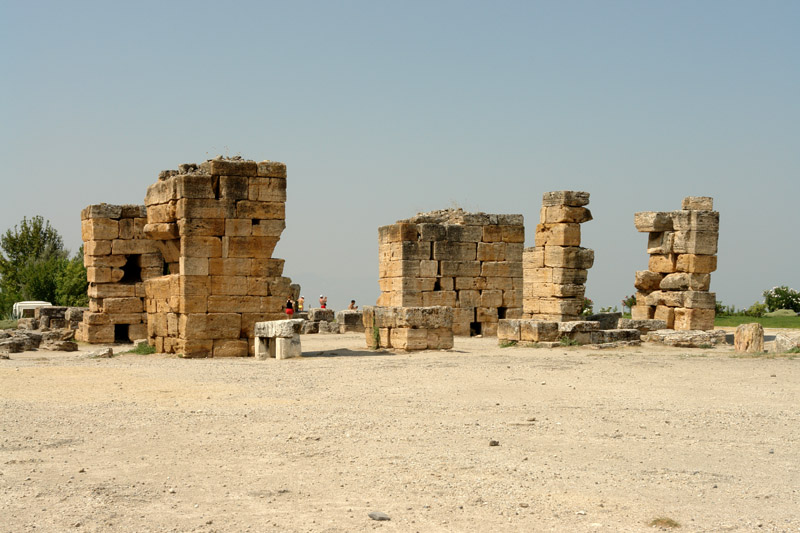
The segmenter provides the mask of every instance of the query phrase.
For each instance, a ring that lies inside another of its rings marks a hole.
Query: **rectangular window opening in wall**
[[[470,336],[477,336],[482,334],[482,326],[481,322],[471,322],[470,325]]]
[[[114,343],[126,343],[130,342],[128,335],[128,324],[114,324]]]
[[[507,308],[505,307],[498,307],[498,319],[504,319],[506,318],[506,314]]]
[[[142,276],[140,262],[140,255],[126,255],[126,264],[122,266],[123,276],[118,283],[125,284],[133,284],[142,281]]]

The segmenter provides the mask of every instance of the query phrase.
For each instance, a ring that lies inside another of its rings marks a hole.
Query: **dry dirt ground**
[[[258,361],[251,359],[185,360],[166,356],[125,354],[109,359],[89,359],[82,353],[28,352],[0,362],[0,532],[43,531],[222,531],[405,532],[476,531],[654,531],[649,522],[662,516],[680,524],[680,531],[800,531],[800,358],[736,357],[730,346],[705,349],[667,348],[651,345],[605,351],[576,347],[554,349],[499,348],[496,339],[457,338],[454,351],[406,354],[367,351],[362,334],[303,336],[303,359]],[[370,520],[370,511],[386,512],[391,521]]]

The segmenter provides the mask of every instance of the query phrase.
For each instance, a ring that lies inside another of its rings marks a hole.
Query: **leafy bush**
[[[779,286],[763,292],[765,303],[770,312],[781,309],[790,309],[796,312],[800,312],[800,293],[786,286]]]
[[[757,317],[763,317],[767,310],[766,304],[758,302],[757,301],[746,310],[744,312],[744,316]]]
[[[580,314],[582,316],[588,316],[593,314],[593,301],[590,299],[585,297],[583,300],[582,307]]]
[[[610,306],[606,307],[601,307],[599,311],[599,313],[615,313],[619,312],[617,307],[613,305],[613,308]]]
[[[764,316],[769,317],[793,317],[797,315],[793,310],[787,309],[779,309],[765,314]]]
[[[630,311],[635,304],[636,306],[636,296],[634,295],[631,295],[627,296],[621,300],[623,313],[625,312],[625,308],[627,307],[629,311],[630,313]]]

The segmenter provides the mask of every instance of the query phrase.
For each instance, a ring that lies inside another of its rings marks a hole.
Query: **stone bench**
[[[300,336],[300,331],[305,320],[301,319],[276,320],[275,321],[257,322],[254,327],[255,347],[255,357],[260,360],[264,360],[270,358],[283,359],[302,356]]]

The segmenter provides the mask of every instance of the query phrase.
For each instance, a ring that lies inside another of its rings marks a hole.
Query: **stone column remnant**
[[[632,309],[632,319],[637,320],[656,319],[665,321],[668,329],[683,330],[714,330],[716,295],[710,291],[710,274],[717,269],[717,249],[719,226],[719,213],[713,210],[713,199],[709,197],[685,197],[682,203],[682,210],[669,212],[640,212],[635,214],[634,222],[637,230],[649,234],[647,251],[650,255],[648,269],[635,274],[636,302]]]
[[[146,238],[143,230],[146,223],[146,214],[144,206],[99,204],[86,207],[81,213],[82,238],[84,245],[84,264],[87,270],[89,305],[89,311],[84,313],[76,334],[76,340],[91,343],[112,343],[116,341],[126,342],[147,337],[147,318],[144,307],[144,281],[163,275],[163,261],[155,243]]]
[[[377,305],[391,307],[416,307],[447,306],[453,309],[452,328],[455,335],[478,334],[496,336],[498,319],[517,318],[521,315],[522,295],[522,252],[524,244],[524,221],[522,215],[467,213],[460,209],[449,209],[422,214],[379,228],[379,281],[381,292]]]
[[[594,250],[581,247],[581,235],[580,224],[592,220],[591,212],[585,207],[589,202],[589,193],[578,191],[553,191],[544,194],[540,216],[540,223],[536,226],[535,247],[525,249],[523,255],[523,318],[531,318],[536,320],[561,322],[578,320],[582,307],[588,270],[594,263]]]
[[[256,162],[235,158],[217,158],[200,164],[182,164],[178,170],[162,171],[157,182],[148,188],[146,198],[147,222],[142,231],[164,258],[168,273],[145,282],[148,337],[158,352],[181,353],[187,357],[245,356],[254,353],[254,324],[285,317],[282,308],[289,296],[296,296],[297,286],[292,287],[290,279],[282,276],[284,261],[271,256],[285,226],[286,165],[271,161]]]

